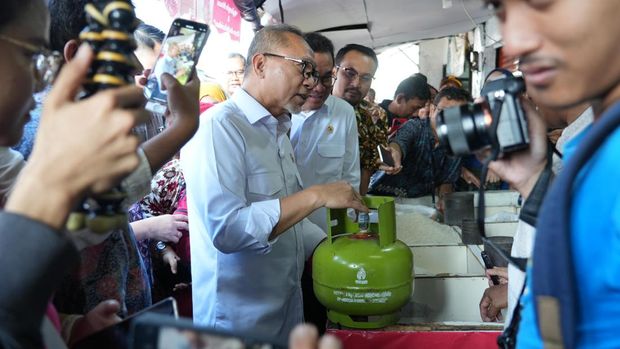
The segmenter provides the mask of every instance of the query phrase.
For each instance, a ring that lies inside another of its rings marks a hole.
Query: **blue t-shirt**
[[[620,348],[620,338],[618,331],[620,324],[620,180],[620,128],[612,133],[602,146],[581,170],[579,176],[574,183],[574,196],[571,209],[571,236],[572,252],[578,289],[577,324],[576,344],[578,348]],[[527,267],[527,286],[521,301],[523,308],[517,343],[518,348],[543,348],[537,323],[532,295],[529,291],[532,285],[531,265]],[[590,129],[590,127],[564,146],[564,159],[569,159]]]

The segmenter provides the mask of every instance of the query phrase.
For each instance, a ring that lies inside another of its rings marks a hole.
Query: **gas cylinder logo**
[[[366,280],[366,276],[367,277],[365,269],[362,267],[358,270],[357,275],[357,280],[355,280],[356,285],[357,284],[364,285],[368,284],[368,280]]]

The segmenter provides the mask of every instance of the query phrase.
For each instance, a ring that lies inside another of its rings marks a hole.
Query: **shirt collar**
[[[249,122],[253,125],[259,122],[261,122],[277,132],[277,135],[287,133],[291,126],[290,116],[282,115],[278,117],[274,116],[252,96],[242,88],[238,88],[234,95],[231,98]]]
[[[335,98],[331,95],[328,96],[328,97],[321,107],[317,109],[308,111],[301,111],[298,115],[305,119],[310,117],[314,115],[320,115],[320,113],[327,114],[328,114],[329,108],[328,101],[333,98]]]
[[[255,124],[257,122],[265,118],[272,116],[269,111],[258,102],[254,97],[249,94],[242,88],[238,88],[234,95],[231,98],[251,124]]]

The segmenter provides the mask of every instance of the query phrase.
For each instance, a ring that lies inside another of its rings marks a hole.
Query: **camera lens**
[[[446,109],[439,113],[436,120],[437,128],[437,133],[441,142],[451,154],[461,156],[468,155],[491,144],[491,140],[488,132],[492,119],[487,102],[469,103],[464,105]]]

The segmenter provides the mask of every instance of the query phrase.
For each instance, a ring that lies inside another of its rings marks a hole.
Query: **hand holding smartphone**
[[[494,267],[493,263],[488,255],[485,251],[481,251],[481,256],[483,260],[485,265],[485,269],[493,269]],[[493,284],[494,285],[498,285],[500,284],[499,277],[495,275],[494,275],[490,277]]]
[[[178,319],[178,313],[176,301],[173,297],[168,297],[151,306],[144,309],[126,318],[122,321],[116,324],[103,329],[88,336],[82,339],[71,347],[73,349],[107,349],[111,348],[122,349],[130,349],[129,338],[131,329],[137,321],[144,316],[151,315],[165,316],[171,319]]]
[[[146,108],[151,111],[163,114],[167,107],[167,93],[163,87],[161,78],[162,74],[167,73],[176,78],[181,84],[185,84],[189,80],[196,65],[209,35],[209,27],[205,24],[178,18],[174,20],[170,29],[162,44],[161,51],[151,73],[146,82],[144,89],[144,94],[148,101]]]
[[[381,162],[390,167],[394,167],[395,166],[395,162],[389,149],[381,145],[378,145],[377,148],[380,158]]]

